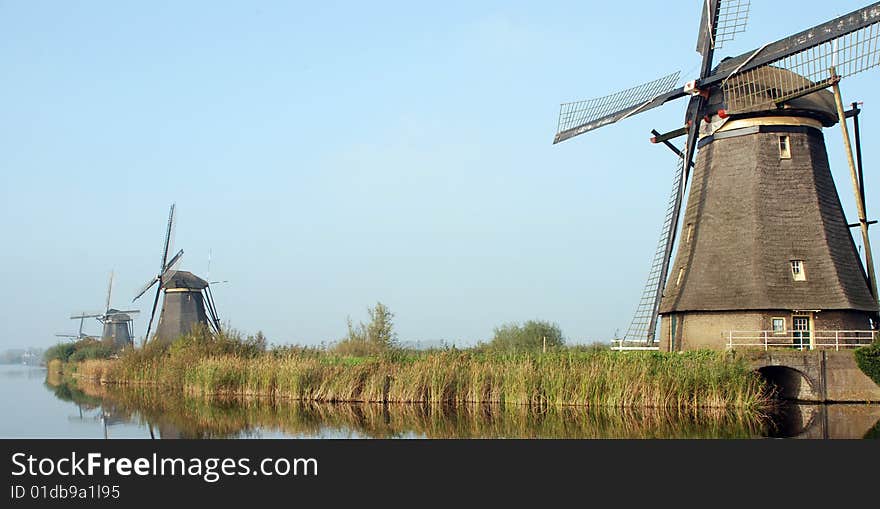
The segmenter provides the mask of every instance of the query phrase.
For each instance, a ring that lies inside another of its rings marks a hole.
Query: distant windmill
[[[55,334],[56,337],[75,339],[79,340],[84,339],[95,337],[96,336],[91,336],[83,332],[84,322],[85,318],[91,318],[101,316],[97,314],[88,314],[82,313],[82,314],[69,317],[72,319],[79,319],[80,323],[79,330],[77,334]]]
[[[140,313],[140,310],[118,310],[111,307],[111,301],[114,273],[111,271],[105,308],[105,313],[97,319],[103,323],[102,341],[106,344],[111,344],[116,348],[121,348],[133,345],[133,332],[132,319],[131,315]]]
[[[195,324],[204,324],[214,331],[220,331],[220,324],[209,288],[209,283],[190,272],[176,270],[183,256],[183,249],[169,260],[168,255],[171,248],[172,238],[175,222],[175,205],[171,204],[159,273],[145,284],[135,297],[135,301],[156,284],[157,288],[145,338],[148,340],[160,295],[164,292],[164,298],[154,339],[169,342],[191,331]]]
[[[111,270],[105,306],[103,313],[82,313],[69,317],[73,319],[80,319],[79,335],[55,335],[59,337],[75,337],[82,339],[93,337],[82,333],[84,318],[94,318],[103,325],[101,340],[107,344],[111,344],[116,348],[122,348],[133,343],[132,319],[130,315],[139,313],[139,310],[119,310],[111,307],[112,290],[114,275]]]
[[[880,1],[716,65],[713,52],[746,28],[750,0],[705,0],[697,47],[703,61],[697,78],[678,88],[678,73],[603,98],[562,104],[555,144],[683,97],[689,97],[683,127],[664,134],[655,131],[652,141],[665,144],[678,155],[678,167],[660,241],[638,310],[625,339],[656,344],[657,321],[661,321],[659,349],[724,348],[723,336],[739,329],[783,334],[789,329],[804,338],[816,331],[876,328],[879,321],[877,284],[868,235],[863,182],[853,158],[845,118],[859,114],[844,112],[838,84],[839,80],[880,66]],[[847,224],[831,174],[822,129],[841,123],[858,213],[858,223]],[[863,266],[848,228],[861,228],[865,260]],[[677,149],[669,140],[685,136],[683,149]],[[682,208],[692,169],[687,205]],[[677,236],[678,254],[673,260],[673,245]]]

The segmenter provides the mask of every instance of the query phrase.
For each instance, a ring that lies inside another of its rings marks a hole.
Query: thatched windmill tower
[[[782,97],[807,87],[804,78],[785,69],[770,67],[762,72],[731,80],[730,87],[753,90],[771,99],[728,119],[710,118],[720,128],[705,130],[700,140],[676,256],[660,303],[661,325],[661,349],[672,350],[714,347],[724,343],[724,333],[756,338],[759,331],[773,331],[769,338],[794,335],[808,343],[813,331],[849,331],[870,329],[878,307],[847,224],[830,170],[823,131],[839,121],[834,95],[825,89],[789,101],[779,108],[772,102],[773,96]],[[718,89],[708,99],[715,109],[725,109],[735,91]]]
[[[183,249],[170,259],[168,257],[171,247],[175,222],[175,205],[172,204],[169,215],[159,273],[146,283],[133,300],[135,300],[144,294],[153,286],[158,284],[145,338],[148,339],[160,295],[165,293],[156,332],[153,339],[170,343],[180,336],[189,332],[198,324],[203,324],[215,332],[220,330],[220,322],[214,305],[209,283],[190,272],[176,270],[183,256]]]
[[[661,239],[639,307],[625,339],[657,346],[657,323],[662,315],[659,349],[723,348],[734,330],[778,335],[811,342],[814,330],[845,331],[878,328],[877,288],[866,219],[863,181],[853,157],[838,85],[840,79],[880,65],[880,2],[713,66],[715,50],[745,28],[750,3],[746,0],[706,0],[696,48],[703,58],[699,78],[677,88],[678,73],[599,99],[563,104],[554,144],[682,97],[690,97],[683,127],[665,134],[654,131],[653,142],[666,144],[680,157]],[[829,168],[822,129],[842,123],[859,216],[856,224],[847,224]],[[859,227],[865,254],[863,265],[849,229]],[[680,213],[692,167],[693,175],[684,216]],[[687,137],[682,151],[669,141],[681,136]],[[676,237],[679,249],[673,263],[672,255]]]
[[[160,340],[171,341],[176,338],[191,331],[195,324],[202,324],[215,330],[219,330],[219,322],[213,309],[213,303],[208,292],[209,282],[189,272],[183,271],[178,271],[171,277],[166,279],[162,284],[164,295],[163,303],[154,339],[161,338]]]
[[[139,310],[119,310],[111,307],[111,300],[114,275],[111,271],[104,314],[97,319],[103,324],[102,337],[102,342],[109,344],[118,349],[133,345],[133,321],[131,315],[139,313]]]

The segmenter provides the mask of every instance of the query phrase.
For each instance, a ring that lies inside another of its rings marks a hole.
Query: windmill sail
[[[808,94],[831,84],[830,67],[835,66],[838,77],[848,77],[880,65],[880,1],[871,5],[770,44],[722,63],[714,74],[700,81],[701,88],[721,86],[725,94],[727,113],[736,113],[764,109],[774,104],[779,105],[788,100]],[[779,73],[780,68],[791,73]]]
[[[714,33],[708,34],[708,19],[707,12],[710,2],[706,0],[703,10],[696,51],[702,55],[705,50],[705,44],[710,41],[713,49],[721,49],[725,42],[734,40],[737,34],[745,32],[748,24],[750,5],[750,0],[721,0],[715,18],[716,23]]]
[[[603,97],[583,101],[564,103],[560,106],[557,132],[554,144],[609,124],[614,123],[634,114],[659,106],[672,99],[684,95],[675,91],[681,72],[676,72],[661,78]]]
[[[876,22],[854,31],[756,68],[733,75],[723,82],[728,112],[733,113],[761,109],[793,99],[831,85],[832,79],[830,68],[835,67],[837,76],[841,78],[852,76],[880,65],[880,15]],[[779,68],[789,73],[778,72]]]
[[[169,215],[163,245],[163,250],[161,260],[159,273],[146,283],[133,299],[133,302],[149,290],[154,284],[159,283],[156,292],[145,336],[148,340],[163,284],[172,278],[184,250],[180,250],[170,261],[168,257],[173,242],[175,223],[175,204],[171,204]]]
[[[671,250],[670,244],[674,239],[674,217],[676,213],[676,203],[682,192],[684,169],[684,160],[680,158],[673,182],[665,218],[658,243],[645,286],[636,311],[624,337],[624,341],[633,342],[653,341],[655,337],[656,321],[656,311],[658,303],[658,298],[664,278],[664,273],[667,267],[668,254]]]

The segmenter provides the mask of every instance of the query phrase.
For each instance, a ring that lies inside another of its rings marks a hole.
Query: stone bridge
[[[880,402],[880,387],[861,371],[856,363],[853,351],[837,351],[823,350],[801,351],[770,350],[761,352],[751,351],[742,353],[753,368],[769,381],[778,387],[782,398],[799,401],[828,403],[835,402],[855,403],[860,402]]]

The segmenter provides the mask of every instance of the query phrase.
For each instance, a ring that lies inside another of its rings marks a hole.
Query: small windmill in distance
[[[64,337],[81,339],[98,338],[83,333],[84,319],[89,318],[94,318],[103,325],[100,340],[116,348],[122,348],[126,346],[130,346],[133,342],[132,320],[131,315],[139,313],[139,310],[119,310],[111,307],[112,290],[114,278],[114,274],[111,270],[104,312],[100,313],[80,313],[69,318],[80,320],[79,334],[75,335],[69,334],[56,334],[57,337]]]
[[[112,292],[114,277],[114,273],[111,271],[105,307],[105,311],[103,315],[96,318],[103,324],[102,341],[107,344],[111,344],[115,348],[122,348],[133,345],[133,332],[132,319],[131,315],[141,312],[135,309],[127,310],[119,310],[111,307]]]

